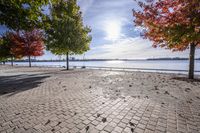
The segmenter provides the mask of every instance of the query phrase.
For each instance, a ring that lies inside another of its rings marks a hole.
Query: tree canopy
[[[7,59],[12,57],[13,56],[11,52],[11,45],[9,37],[9,33],[4,33],[0,38],[0,61],[4,61],[7,60]]]
[[[64,1],[62,0],[56,4],[54,4],[51,10],[52,17],[49,19],[51,24],[51,28],[47,30],[47,49],[51,51],[53,53],[59,55],[65,55],[68,53],[81,54],[86,51],[89,50],[89,44],[91,40],[91,37],[87,34],[91,31],[89,27],[85,27],[83,24],[82,18],[79,6],[77,6],[76,0]]]
[[[43,7],[49,3],[49,0],[39,0],[41,1],[33,0],[1,0],[0,3],[0,23],[1,25],[5,25],[8,28],[14,30],[33,30],[34,28],[38,28],[43,26],[44,24],[44,22],[42,22],[42,19],[45,18],[45,14],[43,12]]]
[[[40,30],[35,29],[35,30],[29,32],[25,31],[15,32],[14,31],[10,32],[6,32],[0,39],[0,60],[5,60],[9,58],[13,58],[14,57],[19,59],[25,57],[29,57],[29,62],[31,56],[40,56],[44,54],[43,49],[44,51],[44,39],[43,32]]]
[[[189,73],[189,78],[192,79],[194,78],[194,64],[195,52],[195,48],[200,46],[200,1],[198,0],[158,0],[160,1],[148,0],[147,2],[143,2],[135,0],[142,9],[138,11],[134,10],[133,9],[133,14],[135,18],[134,22],[135,22],[136,26],[141,26],[145,28],[144,34],[143,34],[145,38],[147,38],[154,42],[153,45],[155,47],[164,47],[170,49],[174,51],[182,51],[189,48],[190,46],[190,53],[189,60],[190,58]]]
[[[32,56],[40,56],[44,54],[43,49],[44,51],[44,38],[42,32],[40,30],[36,30],[35,28],[35,30],[28,32],[14,32],[10,33],[10,39],[12,43],[11,50],[11,51],[15,56],[21,58],[19,57]]]
[[[159,46],[161,47],[165,47],[171,49],[175,51],[180,50],[184,50],[188,48],[191,43],[195,43],[195,45],[200,45],[200,1],[198,0],[161,0],[157,1],[149,0],[147,3],[139,1],[138,3],[139,5],[142,9],[142,11],[135,11],[134,9],[133,15],[135,16],[135,20],[134,21],[137,26],[140,26],[145,27],[144,37],[148,38],[154,42],[153,46],[155,47]]]

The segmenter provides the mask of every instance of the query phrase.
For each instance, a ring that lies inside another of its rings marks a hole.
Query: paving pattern
[[[65,71],[60,69],[28,68],[23,68],[17,67],[13,68],[6,66],[0,66],[0,132],[3,133],[50,133],[155,133],[200,133],[200,81],[190,81],[180,78],[184,75],[163,74],[134,72],[103,71],[101,70],[77,70]]]

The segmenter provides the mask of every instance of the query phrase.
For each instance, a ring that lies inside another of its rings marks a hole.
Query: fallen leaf
[[[131,122],[129,122],[130,126],[135,126],[135,124]]]
[[[165,94],[169,95],[169,92],[168,91],[165,91],[164,95]]]
[[[104,123],[108,120],[106,118],[102,118],[102,122]]]
[[[61,122],[58,122],[59,123],[55,126],[57,126],[61,124]]]
[[[89,131],[89,126],[88,126],[85,128],[87,133],[88,129]]]
[[[48,121],[44,124],[46,125],[50,123],[50,122],[49,118]]]
[[[134,131],[133,127],[132,129],[131,127],[131,132],[133,133]]]
[[[100,117],[100,114],[97,114],[97,117]]]

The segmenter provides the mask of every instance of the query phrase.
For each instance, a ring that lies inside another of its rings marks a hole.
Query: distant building
[[[38,61],[35,59],[31,59],[31,61]],[[29,59],[24,59],[24,61],[29,61]]]
[[[71,60],[76,60],[75,57],[71,57]]]

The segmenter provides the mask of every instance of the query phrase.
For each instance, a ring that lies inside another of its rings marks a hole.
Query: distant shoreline
[[[175,60],[173,61],[180,60],[190,60],[187,58],[150,58],[146,59],[70,59],[69,61],[77,62],[84,61],[156,61],[158,60],[163,61],[161,60],[166,61],[168,60],[171,61]],[[30,61],[35,62],[63,62],[67,60],[35,60],[33,59]],[[15,62],[28,62],[28,60],[15,60]],[[198,59],[194,59],[196,60],[200,60],[200,58],[196,58]],[[8,60],[7,62],[9,62]]]
[[[113,66],[103,66],[93,65],[81,64],[76,65],[72,64],[74,65],[70,65],[71,70],[72,69],[76,68],[81,69],[91,69],[104,70],[121,71],[135,71],[146,72],[161,73],[165,73],[182,74],[187,74],[188,72],[188,70],[187,69],[165,68],[143,67],[134,67],[128,66],[130,67],[117,66],[119,67]],[[41,63],[43,64],[32,64],[32,67],[49,68],[66,68],[65,64],[56,64],[52,65],[54,63],[49,62],[51,65],[45,64],[44,65],[42,61]],[[28,67],[28,63],[29,62],[15,62],[14,65],[14,66],[27,67]],[[195,70],[195,75],[200,75],[200,70],[196,69],[198,70]],[[6,63],[6,66],[11,66]],[[0,64],[0,66],[3,66],[1,63]],[[20,65],[20,63],[24,63],[23,64]],[[64,60],[63,63],[65,63]],[[40,63],[39,61],[38,63]]]

